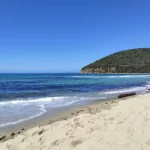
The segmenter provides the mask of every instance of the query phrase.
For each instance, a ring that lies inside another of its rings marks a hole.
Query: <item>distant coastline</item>
[[[122,75],[128,75],[126,74],[133,75],[147,75],[145,74],[150,75],[150,71],[149,73],[96,73],[84,72],[80,71],[80,74],[89,74],[94,75],[92,74],[99,75],[112,75],[110,74],[115,75],[116,74],[117,75],[121,74]]]
[[[101,74],[146,74],[150,73],[150,48],[140,48],[136,49],[132,49],[119,52],[112,54],[94,62],[82,68],[80,72],[81,73]]]

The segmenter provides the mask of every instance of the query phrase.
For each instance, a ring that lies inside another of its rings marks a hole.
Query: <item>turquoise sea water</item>
[[[147,91],[146,87],[148,87],[150,83],[150,75],[146,74],[145,75],[131,74],[133,75],[128,74],[124,75],[110,74],[104,75],[106,74],[99,75],[85,74],[71,73],[66,74],[0,74],[0,126],[16,123],[27,119],[31,119],[42,114],[47,112],[47,109],[53,108],[53,109],[66,106],[73,105],[77,103],[80,104],[97,99],[103,99],[117,96],[121,93],[125,93],[130,91],[134,91],[138,93],[143,93]]]

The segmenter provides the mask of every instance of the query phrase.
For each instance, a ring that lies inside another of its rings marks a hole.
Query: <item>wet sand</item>
[[[59,108],[51,114],[49,111],[41,116],[38,117],[33,119],[16,124],[2,127],[0,129],[0,142],[3,142],[8,140],[14,138],[25,131],[38,126],[42,126],[49,125],[58,121],[70,119],[71,118],[78,115],[88,113],[92,114],[97,113],[104,109],[109,109],[113,106],[111,105],[117,103],[119,99],[115,98],[110,98],[112,99],[107,99],[101,100],[103,99],[97,100],[93,100],[88,102],[88,104],[84,105],[71,106],[60,108]]]
[[[114,99],[107,101],[96,101],[91,104],[76,107],[64,110],[61,111],[53,117],[48,117],[47,120],[43,119],[40,123],[36,122],[35,127],[24,126],[26,127],[18,136],[17,132],[21,132],[19,127],[10,137],[6,137],[1,140],[0,147],[1,150],[27,150],[25,149],[32,150],[74,150],[72,149],[81,150],[85,149],[88,150],[121,150],[143,150],[141,149],[148,150],[150,149],[150,95],[148,92],[147,94],[139,95],[121,99]]]

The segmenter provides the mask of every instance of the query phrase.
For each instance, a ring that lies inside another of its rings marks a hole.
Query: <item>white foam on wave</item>
[[[31,116],[27,118],[21,119],[17,121],[5,123],[0,125],[0,128],[8,126],[13,125],[27,121],[33,119],[42,115],[47,112],[47,111],[44,106],[45,105],[38,105],[40,108],[41,112],[35,115]]]
[[[9,105],[14,105],[19,104],[19,106],[22,105],[30,105],[34,107],[34,105],[39,107],[39,111],[40,111],[38,114],[31,116],[27,118],[21,119],[17,121],[5,123],[0,125],[0,128],[5,126],[14,125],[19,123],[24,122],[28,120],[34,119],[34,118],[38,117],[47,112],[46,108],[48,108],[48,106],[46,105],[52,104],[48,102],[53,102],[54,100],[54,102],[58,100],[59,101],[57,104],[57,102],[49,106],[50,107],[56,107],[67,106],[72,104],[78,101],[79,100],[74,98],[76,97],[70,97],[73,98],[71,101],[69,97],[65,97],[63,96],[61,97],[52,97],[42,98],[34,100],[22,100],[18,101],[20,100],[15,101],[17,100],[6,102],[0,102],[0,106],[2,107],[6,105],[6,106]],[[45,102],[47,103],[42,103]]]
[[[18,104],[29,105],[31,103],[37,103],[38,101],[38,103],[42,102],[46,102],[58,100],[63,100],[68,98],[70,97],[66,97],[62,96],[63,97],[47,97],[43,98],[31,99],[27,99],[23,100],[19,99],[10,101],[4,101],[0,102],[0,106],[14,104]]]
[[[150,82],[147,82],[146,85],[147,90],[149,90],[150,88]]]
[[[68,106],[79,101],[79,99],[78,101],[79,97],[78,99],[69,101],[69,100],[64,103],[61,103],[56,105],[52,105],[49,107],[55,107]]]
[[[142,87],[134,87],[126,89],[127,88],[123,89],[119,89],[110,91],[106,91],[102,93],[106,94],[117,94],[131,92],[145,92],[146,91],[146,87],[144,86]]]
[[[45,113],[46,111],[45,106],[43,105],[36,105],[39,106],[41,111]]]
[[[68,96],[52,97],[38,98],[38,99],[14,100],[10,101],[0,102],[0,106],[3,107],[3,105],[11,105],[9,104],[16,105],[16,104],[27,105],[34,104],[39,107],[40,112],[37,114],[33,116],[31,116],[27,118],[21,119],[17,121],[13,122],[5,123],[1,125],[0,126],[1,127],[17,124],[25,121],[33,119],[40,116],[41,115],[47,112],[47,110],[45,108],[47,104],[52,104],[48,102],[52,102],[53,104],[48,106],[53,107],[57,107],[70,105],[79,101],[85,101],[97,99],[103,99],[115,96],[118,94],[122,93],[131,92],[136,92],[141,91],[145,92],[146,91],[146,87],[149,86],[150,88],[150,82],[147,82],[145,86],[140,87],[136,87],[120,89],[112,90],[108,91],[104,91],[92,94],[89,95],[87,94],[75,96]],[[58,100],[58,104],[57,102]]]
[[[139,74],[135,75],[131,75],[133,74],[129,75],[105,75],[97,76],[99,75],[94,76],[96,75],[90,76],[70,76],[70,78],[150,78],[150,75],[145,75],[141,74],[137,75]]]
[[[149,78],[150,76],[150,75],[118,75],[114,76],[106,76],[109,78]]]

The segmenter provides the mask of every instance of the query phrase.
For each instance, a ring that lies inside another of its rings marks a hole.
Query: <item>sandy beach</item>
[[[150,94],[144,94],[120,100],[113,100],[105,102],[98,103],[92,104],[77,108],[69,112],[69,117],[67,117],[67,112],[65,118],[63,115],[63,119],[54,120],[45,126],[40,126],[34,127],[22,132],[12,136],[11,139],[6,140],[2,140],[0,144],[0,150],[74,150],[72,149],[81,150],[118,150],[149,150],[150,148],[150,111]]]

